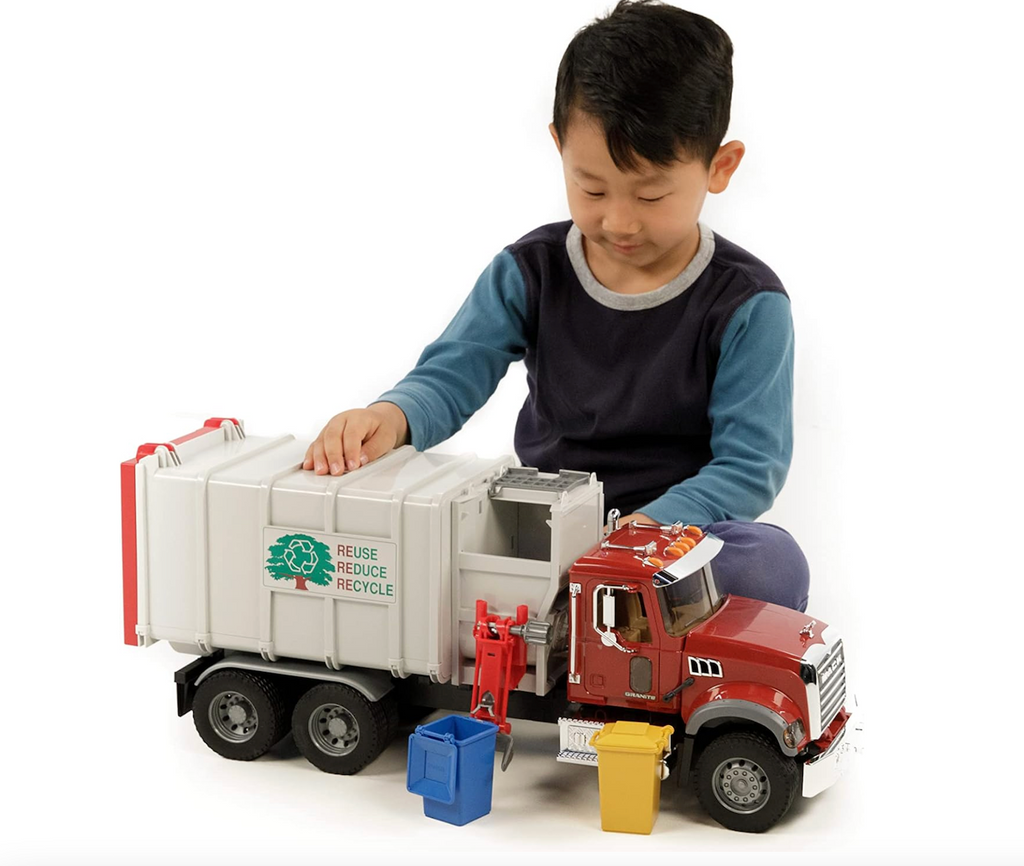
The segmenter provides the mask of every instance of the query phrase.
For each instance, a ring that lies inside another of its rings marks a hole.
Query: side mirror
[[[602,624],[608,629],[613,629],[615,626],[615,597],[614,592],[610,590],[606,590],[602,599]]]
[[[615,591],[630,591],[629,585],[602,585],[595,587],[593,594],[593,620],[591,626],[599,636],[602,644],[609,647],[614,647],[624,653],[633,653],[637,650],[624,648],[620,643],[614,629],[616,624],[615,607]]]

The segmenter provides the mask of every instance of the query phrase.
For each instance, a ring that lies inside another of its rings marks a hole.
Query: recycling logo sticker
[[[283,557],[288,566],[297,573],[309,575],[313,572],[320,560],[316,553],[312,542],[303,538],[293,538],[284,550]]]
[[[287,530],[275,527],[264,527],[264,585],[277,590],[321,594],[392,604],[395,600],[395,581],[396,547],[394,543],[300,530]]]

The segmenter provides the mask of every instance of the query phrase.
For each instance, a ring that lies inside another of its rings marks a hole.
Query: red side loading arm
[[[546,644],[550,641],[550,624],[542,620],[529,621],[527,605],[518,605],[515,618],[488,614],[486,601],[477,599],[475,622],[473,633],[476,643],[476,657],[471,705],[473,718],[497,724],[501,733],[510,734],[510,724],[506,721],[509,693],[517,687],[526,670],[527,643]]]

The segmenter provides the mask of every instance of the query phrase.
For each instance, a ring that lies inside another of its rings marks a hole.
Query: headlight
[[[804,738],[805,733],[803,725],[801,720],[796,720],[785,728],[783,735],[783,741],[787,747],[793,749],[797,748],[797,744]]]

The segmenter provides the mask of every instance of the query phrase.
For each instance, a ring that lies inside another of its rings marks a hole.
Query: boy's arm
[[[694,524],[706,524],[722,520],[754,520],[770,507],[786,479],[792,454],[793,331],[789,299],[781,293],[765,291],[753,296],[736,311],[723,334],[719,361],[709,401],[712,460],[693,477],[673,486],[638,512],[666,525],[678,520]]]
[[[484,270],[471,293],[443,333],[423,350],[414,369],[392,389],[381,395],[375,402],[394,404],[402,410],[408,423],[408,440],[418,450],[424,450],[452,436],[489,398],[506,372],[509,364],[524,357],[526,348],[526,294],[523,276],[512,254],[503,249]]]

